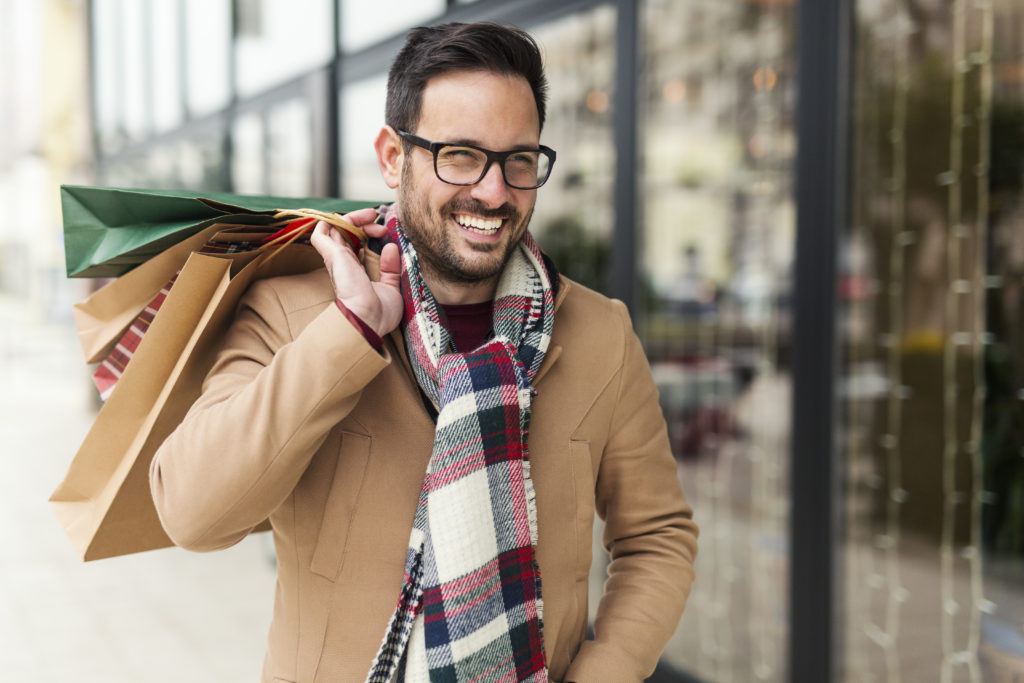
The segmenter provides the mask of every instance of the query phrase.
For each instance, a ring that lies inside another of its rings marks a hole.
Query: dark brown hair
[[[487,22],[469,24],[453,23],[412,29],[389,71],[385,117],[386,123],[397,131],[413,132],[421,114],[422,94],[429,80],[436,76],[450,72],[482,70],[508,76],[521,76],[528,82],[535,100],[541,129],[545,120],[547,83],[538,46],[530,35],[518,28]]]

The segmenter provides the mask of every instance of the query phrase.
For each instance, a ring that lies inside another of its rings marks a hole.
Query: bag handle
[[[280,210],[274,214],[274,218],[281,219],[295,218],[300,219],[305,218],[310,220],[303,223],[304,232],[309,229],[309,223],[316,221],[324,221],[336,228],[351,235],[361,242],[366,241],[366,234],[362,229],[344,220],[340,214],[305,208],[296,209]],[[268,240],[268,244],[274,244],[280,233]],[[286,240],[291,231],[282,231],[286,233],[282,237]],[[296,221],[292,221],[289,226],[293,225]]]
[[[358,250],[360,243],[366,240],[366,234],[362,229],[344,220],[339,214],[310,209],[291,209],[277,211],[274,215],[274,219],[283,219],[288,220],[286,227],[270,236],[258,249],[262,251],[268,250],[272,247],[277,247],[266,258],[263,263],[268,263],[302,235],[309,231],[317,221],[324,221],[346,234],[352,243],[353,249]]]

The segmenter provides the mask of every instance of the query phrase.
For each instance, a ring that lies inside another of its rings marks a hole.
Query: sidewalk
[[[24,682],[128,683],[193,682],[225,683],[258,681],[273,601],[274,576],[268,535],[252,536],[230,550],[204,555],[189,553],[175,548],[87,563],[81,563],[47,503],[94,418],[92,390],[72,325],[48,322],[22,302],[0,297],[0,518],[0,679]]]

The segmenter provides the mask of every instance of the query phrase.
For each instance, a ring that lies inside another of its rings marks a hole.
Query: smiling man
[[[279,577],[263,681],[528,681],[629,682],[647,677],[679,620],[692,582],[697,530],[678,484],[651,373],[624,306],[562,277],[527,230],[538,191],[548,179],[557,155],[541,144],[546,86],[540,55],[532,37],[517,29],[485,23],[413,29],[389,73],[386,123],[374,142],[383,180],[398,192],[396,204],[347,215],[372,238],[357,255],[335,229],[321,222],[311,238],[326,267],[311,274],[260,281],[247,293],[197,404],[152,460],[151,487],[164,527],[177,544],[200,551],[229,547],[269,518],[274,535]],[[594,514],[605,520],[603,541],[611,556],[607,580],[588,639],[588,580]]]

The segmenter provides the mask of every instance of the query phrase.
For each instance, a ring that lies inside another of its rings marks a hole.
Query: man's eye
[[[476,160],[480,155],[474,150],[467,148],[445,148],[442,152],[441,156],[447,160],[463,162]]]
[[[522,153],[509,156],[507,162],[517,168],[531,168],[537,165],[537,155],[530,153]]]

